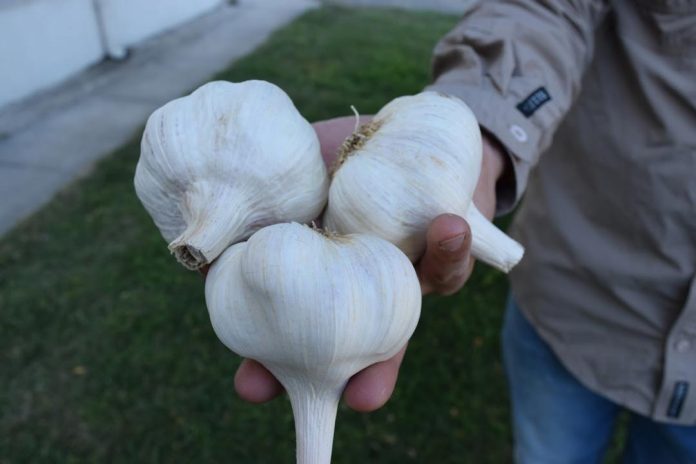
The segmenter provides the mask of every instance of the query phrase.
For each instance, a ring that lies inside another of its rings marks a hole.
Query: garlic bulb
[[[482,146],[480,130],[474,115],[461,100],[432,92],[424,92],[417,95],[398,98],[383,107],[370,123],[362,127],[346,140],[339,156],[329,192],[328,206],[323,219],[325,228],[342,233],[371,233],[394,243],[413,260],[419,259],[425,248],[427,227],[436,216],[446,213],[458,214],[469,222],[472,233],[472,254],[490,265],[507,272],[522,258],[523,248],[488,221],[473,204],[472,198],[481,170]]]
[[[328,236],[300,224],[279,224],[259,230],[246,242],[232,246],[213,264],[206,280],[206,300],[214,330],[222,342],[235,353],[259,361],[274,374],[288,392],[294,413],[297,439],[297,462],[301,464],[322,464],[330,462],[335,419],[339,400],[348,379],[367,366],[392,357],[404,346],[414,330],[420,315],[421,297],[419,282],[412,264],[395,246],[381,239],[366,235]]]
[[[270,224],[291,221],[306,222],[317,218],[325,204],[328,187],[328,176],[321,156],[318,138],[312,127],[299,113],[288,96],[275,85],[261,81],[249,81],[237,84],[219,81],[205,84],[191,94],[168,103],[154,112],[147,121],[134,181],[136,192],[178,260],[188,269],[197,269],[211,262],[231,244],[246,239],[255,231]]]

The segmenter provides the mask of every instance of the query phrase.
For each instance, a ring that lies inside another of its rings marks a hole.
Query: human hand
[[[467,222],[457,215],[445,214],[435,218],[428,229],[426,252],[416,266],[423,294],[434,292],[447,295],[457,292],[465,283],[473,270],[474,260],[470,255],[471,233]],[[344,400],[352,409],[363,412],[369,412],[380,408],[387,402],[393,392],[406,349],[405,345],[393,358],[370,366],[351,377],[344,391]],[[261,403],[269,401],[283,392],[283,387],[273,375],[259,363],[245,358],[235,376],[235,388],[240,397],[252,403]],[[495,185],[504,168],[503,153],[493,140],[484,135],[484,145],[481,175],[474,196],[474,202],[481,212],[491,219],[495,210]],[[318,135],[324,160],[328,167],[332,165],[336,154],[346,137],[352,133],[355,127],[355,117],[343,117],[314,123]],[[369,122],[370,116],[360,117],[360,125]]]

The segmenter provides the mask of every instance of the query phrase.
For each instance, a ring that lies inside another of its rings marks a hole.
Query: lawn
[[[89,177],[63,191],[52,203],[0,242],[0,459],[0,463],[147,462],[186,463],[195,462],[294,463],[294,434],[289,404],[285,398],[257,407],[238,400],[233,390],[233,374],[239,361],[214,337],[204,303],[202,278],[179,267],[133,193],[132,179],[139,152],[138,137],[96,167]],[[507,285],[502,275],[480,265],[466,288],[454,297],[426,297],[420,322],[404,364],[394,399],[377,413],[362,414],[340,407],[334,446],[334,463],[509,463],[511,443],[504,379],[499,357],[498,333]],[[363,113],[374,112],[395,96],[417,92],[428,82],[430,53],[437,39],[455,23],[456,17],[425,13],[325,8],[309,13],[271,37],[265,45],[217,77],[225,80],[268,79],[285,89],[310,121],[349,113],[351,103]]]

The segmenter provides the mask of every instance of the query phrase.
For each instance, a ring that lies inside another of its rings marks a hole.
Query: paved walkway
[[[54,194],[91,169],[95,162],[131,139],[154,109],[205,82],[211,75],[228,67],[230,63],[255,49],[276,29],[286,24],[305,11],[318,5],[317,0],[240,0],[237,6],[225,6],[178,29],[138,46],[130,58],[123,62],[104,62],[62,86],[0,110],[0,236],[48,202]]]
[[[385,7],[390,7],[421,10],[429,10],[455,14],[462,13],[468,5],[469,5],[475,0],[326,0],[325,3],[336,4],[350,6]]]

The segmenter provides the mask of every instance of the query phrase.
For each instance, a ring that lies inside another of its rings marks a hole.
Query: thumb
[[[435,292],[447,295],[457,292],[468,278],[474,265],[470,255],[471,243],[471,233],[468,223],[461,217],[450,214],[445,214],[435,218],[428,229],[426,240],[426,250],[417,267],[422,287],[423,294]]]

